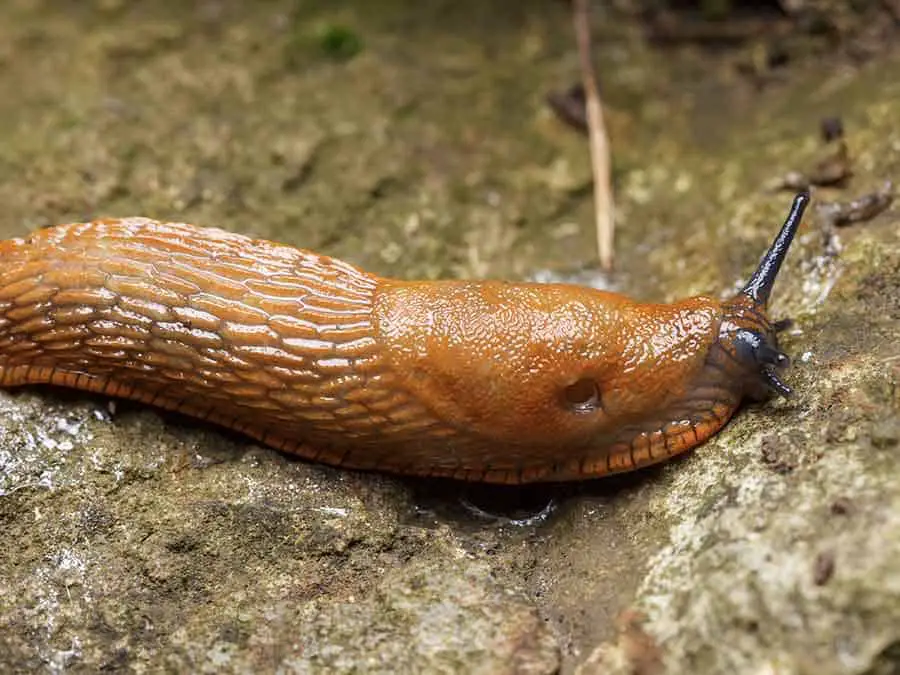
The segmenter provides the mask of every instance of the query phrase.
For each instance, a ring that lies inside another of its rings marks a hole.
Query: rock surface
[[[824,208],[810,216],[775,289],[774,312],[797,322],[785,339],[796,397],[747,407],[711,443],[658,469],[581,485],[504,490],[345,472],[293,460],[221,430],[125,402],[39,388],[0,395],[0,672],[348,672],[880,674],[900,672],[900,220],[895,207],[870,220],[832,231]],[[144,215],[214,225],[308,246],[382,272],[408,276],[527,276],[546,268],[562,276],[592,260],[590,172],[584,138],[552,118],[543,97],[578,77],[567,4],[451,2],[334,4],[206,2],[185,10],[177,5],[99,0],[70,6],[19,0],[0,7],[0,231],[5,238],[42,225],[106,215]],[[822,115],[843,118],[854,174],[845,186],[816,189],[815,205],[847,201],[900,179],[899,53],[868,50],[868,61],[802,49],[780,78],[743,80],[729,56],[716,67],[694,49],[651,49],[629,22],[613,22],[598,47],[614,151],[620,227],[617,288],[655,300],[733,290],[752,268],[779,224],[791,195],[765,191],[773,178],[808,167],[823,151],[816,129]]]

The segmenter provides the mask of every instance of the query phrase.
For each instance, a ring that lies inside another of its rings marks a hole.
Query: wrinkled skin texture
[[[2,387],[45,382],[134,399],[216,422],[277,448],[318,461],[348,467],[506,483],[587,478],[650,465],[701,443],[725,425],[745,394],[759,394],[758,364],[735,345],[735,333],[749,328],[775,343],[764,309],[742,295],[726,304],[702,296],[667,305],[640,304],[618,295],[575,286],[478,282],[404,282],[377,278],[345,263],[298,249],[216,230],[135,218],[61,226],[0,243],[0,378]]]

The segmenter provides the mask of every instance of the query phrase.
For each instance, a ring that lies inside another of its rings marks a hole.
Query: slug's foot
[[[786,397],[792,396],[792,389],[778,378],[777,371],[790,366],[790,357],[770,343],[767,337],[755,331],[747,330],[739,330],[736,336],[735,343],[738,355],[744,362],[757,366],[761,384],[769,390]]]

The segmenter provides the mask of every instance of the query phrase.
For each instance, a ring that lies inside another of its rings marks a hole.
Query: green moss
[[[318,42],[320,50],[328,57],[338,61],[347,61],[357,55],[363,48],[363,43],[361,38],[355,31],[348,27],[339,25],[326,25],[318,31]]]

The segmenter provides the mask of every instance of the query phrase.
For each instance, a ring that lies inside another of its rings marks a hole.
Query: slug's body
[[[139,219],[111,220],[61,226],[0,243],[0,387],[46,382],[136,400],[209,420],[244,433],[274,447],[318,461],[348,467],[506,483],[587,478],[649,465],[695,446],[722,428],[745,395],[760,396],[767,387],[786,390],[772,372],[787,360],[777,351],[774,331],[764,311],[770,288],[808,198],[802,194],[759,271],[740,295],[725,304],[702,296],[667,305],[641,304],[618,295],[575,286],[462,281],[406,282],[377,278],[343,262],[290,247],[211,229]]]

